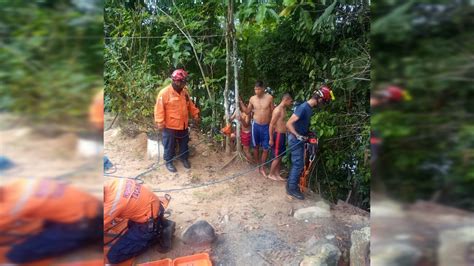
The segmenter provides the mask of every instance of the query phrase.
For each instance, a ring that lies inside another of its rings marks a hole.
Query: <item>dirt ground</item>
[[[79,156],[76,150],[78,138],[78,134],[74,133],[64,133],[51,135],[37,132],[37,129],[30,126],[21,119],[15,116],[5,113],[0,113],[0,155],[6,157],[14,163],[14,167],[4,171],[0,171],[0,184],[5,183],[12,179],[22,177],[35,178],[51,178],[65,175],[61,181],[70,183],[75,186],[87,191],[102,200],[102,157],[94,158],[86,158]],[[54,263],[77,261],[88,260],[96,260],[102,258],[102,243],[98,243],[58,258],[54,259]],[[0,253],[5,250],[6,246],[0,246]],[[45,264],[53,263],[52,261],[46,259]]]
[[[49,134],[46,132],[41,132],[36,128],[32,127],[17,117],[6,113],[0,113],[0,155],[5,156],[14,163],[14,167],[4,171],[0,171],[3,182],[10,178],[25,177],[55,178],[61,176],[65,177],[60,180],[71,183],[84,189],[102,198],[102,186],[100,181],[102,180],[102,155],[100,154],[96,157],[85,157],[80,155],[77,151],[78,142],[80,138],[78,132],[70,132],[55,134]]]
[[[209,252],[214,265],[299,265],[304,255],[305,242],[313,236],[317,239],[333,238],[343,253],[340,265],[348,265],[347,259],[350,246],[350,232],[368,225],[368,214],[355,208],[344,208],[332,205],[332,218],[322,218],[314,222],[297,220],[291,215],[299,208],[312,206],[321,199],[318,195],[309,194],[304,201],[290,200],[286,195],[284,182],[266,179],[253,170],[248,173],[229,181],[205,187],[171,192],[172,200],[169,206],[170,217],[177,225],[172,251],[166,254],[159,253],[155,247],[135,259],[135,264],[166,258],[175,258],[202,252]],[[209,138],[192,131],[190,145],[192,149],[190,160],[192,166],[191,170],[186,170],[179,161],[174,162],[179,172],[174,174],[168,172],[164,166],[159,167],[142,178],[145,184],[155,190],[165,190],[192,186],[210,181],[219,180],[245,171],[251,168],[249,164],[237,158],[222,169],[233,158],[224,154],[208,142]],[[135,176],[144,171],[156,161],[146,158],[146,135],[142,134],[132,138],[124,136],[118,127],[114,127],[104,133],[105,146],[104,151],[116,168],[114,175],[125,177]],[[200,219],[207,220],[216,230],[218,238],[210,247],[193,248],[182,243],[180,236],[186,227]],[[156,192],[160,197],[165,193]]]

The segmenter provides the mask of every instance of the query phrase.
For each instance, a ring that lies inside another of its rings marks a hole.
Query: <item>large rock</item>
[[[315,255],[315,251],[317,246],[318,245],[322,243],[314,236],[312,236],[305,244],[305,254],[308,255]]]
[[[316,255],[306,255],[302,261],[301,260],[300,266],[337,266],[341,255],[341,251],[337,247],[333,245],[328,243],[323,244],[318,244],[315,248],[311,250],[311,253]]]
[[[370,227],[365,227],[361,229],[353,231],[351,234],[350,262],[350,266],[366,266],[370,265],[369,253],[370,251]]]
[[[298,219],[299,220],[309,220],[319,218],[327,218],[331,217],[331,215],[329,205],[321,201],[314,206],[300,209],[298,209],[294,214],[294,218]]]
[[[199,220],[190,226],[186,229],[184,231],[181,238],[184,243],[193,246],[199,246],[208,245],[212,243],[216,238],[215,230],[207,221],[203,220]]]
[[[406,215],[401,205],[394,201],[388,200],[376,200],[371,204],[370,213],[371,218],[379,217],[386,218],[402,218],[406,216]]]
[[[456,229],[442,231],[439,236],[440,245],[438,251],[438,260],[439,266],[457,265],[461,266],[468,265],[474,265],[474,226],[469,226]]]
[[[421,251],[409,243],[403,242],[392,242],[388,243],[383,243],[373,244],[371,248],[370,265],[375,266],[413,266],[417,265],[422,255]]]

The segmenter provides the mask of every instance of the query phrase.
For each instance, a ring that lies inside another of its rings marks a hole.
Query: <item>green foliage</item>
[[[310,177],[310,183],[313,189],[320,189],[320,193],[330,200],[345,199],[351,190],[350,202],[367,209],[369,202],[370,172],[366,158],[370,128],[368,111],[370,60],[368,49],[368,6],[364,4],[352,5],[333,2],[319,5],[309,1],[284,1],[285,5],[280,13],[282,17],[271,26],[264,29],[251,25],[246,26],[242,31],[242,42],[243,72],[245,76],[242,95],[248,96],[252,94],[252,82],[256,79],[264,79],[277,96],[289,91],[300,103],[310,97],[314,88],[323,83],[328,84],[336,93],[336,100],[329,106],[317,110],[311,121],[311,129],[318,134],[320,145],[315,168]],[[284,162],[290,162],[285,157]]]
[[[89,105],[96,90],[102,86],[101,76],[103,71],[102,66],[102,10],[94,5],[86,9],[82,6],[69,1],[62,1],[58,3],[47,1],[3,1],[0,5],[3,12],[0,18],[0,78],[0,110],[6,110],[20,114],[34,123],[51,122],[60,122],[66,124],[82,125],[87,124],[87,114]]]
[[[474,189],[473,174],[474,170],[473,157],[473,144],[472,103],[474,99],[474,88],[472,80],[472,61],[474,34],[466,28],[473,28],[472,17],[474,10],[474,5],[462,1],[456,3],[424,1],[420,3],[405,1],[396,5],[390,1],[377,1],[373,9],[372,44],[374,56],[372,76],[375,80],[374,89],[389,83],[398,84],[406,88],[413,97],[412,101],[401,103],[384,110],[375,110],[372,121],[372,127],[384,138],[383,151],[381,155],[381,175],[391,195],[402,200],[411,201],[419,199],[430,199],[436,194],[440,195],[439,201],[453,206],[474,209],[473,203],[467,200]]]
[[[225,47],[221,25],[224,8],[219,1],[211,1],[195,6],[187,2],[167,3],[160,3],[159,8],[168,14],[171,18],[164,14],[159,9],[148,6],[139,1],[131,1],[127,4],[123,1],[111,1],[106,3],[105,10],[105,33],[107,37],[105,53],[105,66],[106,98],[115,99],[110,101],[106,107],[119,114],[123,120],[142,131],[152,131],[154,127],[153,123],[153,110],[157,92],[165,85],[165,81],[175,68],[185,68],[190,74],[190,82],[188,86],[195,101],[201,110],[203,128],[219,127],[221,121],[210,118],[213,112],[217,110],[217,117],[222,117],[223,111],[217,107],[223,100],[221,93],[225,71]],[[193,51],[192,45],[179,29],[176,24],[192,38],[194,47],[200,61],[203,65],[204,76],[210,88],[211,98],[203,85],[203,79]]]

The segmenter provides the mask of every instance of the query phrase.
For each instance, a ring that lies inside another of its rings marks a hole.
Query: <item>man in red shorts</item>
[[[273,110],[272,114],[272,118],[269,127],[269,144],[273,152],[273,156],[278,157],[272,162],[270,170],[268,177],[273,180],[279,180],[281,181],[286,180],[280,176],[280,167],[282,158],[282,154],[286,153],[286,112],[287,108],[291,106],[293,101],[289,93],[285,93],[282,97],[281,103]]]

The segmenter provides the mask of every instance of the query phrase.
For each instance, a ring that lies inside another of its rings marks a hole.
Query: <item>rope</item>
[[[281,157],[285,155],[287,151],[298,145],[304,141],[299,141],[299,142],[291,146],[283,153],[274,158],[256,166],[247,170],[241,172],[219,180],[212,181],[205,183],[197,185],[184,187],[180,188],[175,188],[162,190],[156,189],[152,192],[161,192],[166,193],[170,192],[187,190],[205,187],[221,183],[234,179],[256,170],[261,167],[270,163],[276,159]],[[141,182],[142,185],[145,182],[140,178],[161,166],[166,165],[166,162],[161,164],[154,163],[146,170],[134,177],[124,177],[115,175],[111,175],[105,174],[106,176],[119,178],[123,178],[134,179]],[[183,153],[173,157],[171,161],[173,161],[184,155],[185,153],[189,152],[189,148],[188,151],[183,152]],[[196,144],[191,146],[194,147],[199,145],[205,141],[205,139]],[[340,138],[328,138],[328,140],[338,139]],[[357,134],[355,135],[349,135],[352,136],[361,135]],[[342,137],[348,137],[347,135]],[[159,150],[159,144],[158,147]]]
[[[302,141],[298,141],[297,143],[289,147],[286,151],[270,160],[244,171],[241,172],[219,180],[212,181],[198,185],[179,188],[170,189],[162,190],[156,189],[152,191],[155,192],[161,192],[165,193],[169,192],[180,191],[198,188],[205,187],[225,182],[234,179],[256,170],[257,169],[283,156],[287,153],[288,150],[290,150],[300,144],[301,144]]]
[[[141,178],[142,177],[153,171],[158,168],[165,165],[167,163],[166,161],[160,164],[159,161],[160,160],[159,151],[160,151],[159,144],[160,143],[157,143],[158,149],[158,157],[157,162],[156,162],[151,165],[144,171],[133,177],[126,177],[115,175],[113,175],[106,173],[104,175],[109,177],[122,178],[133,179],[139,181],[140,181],[142,185],[144,182]],[[176,161],[174,160],[178,159],[185,154],[189,152],[189,148],[188,150],[182,153],[175,156],[170,160],[172,161]],[[206,139],[204,139],[198,143],[191,146],[191,147],[195,147],[203,143]],[[186,137],[189,136],[189,132],[184,136],[182,137]],[[158,142],[158,135],[157,136],[157,142]]]
[[[118,116],[118,113],[117,113],[110,125],[105,131],[107,131],[111,129],[115,122]]]

